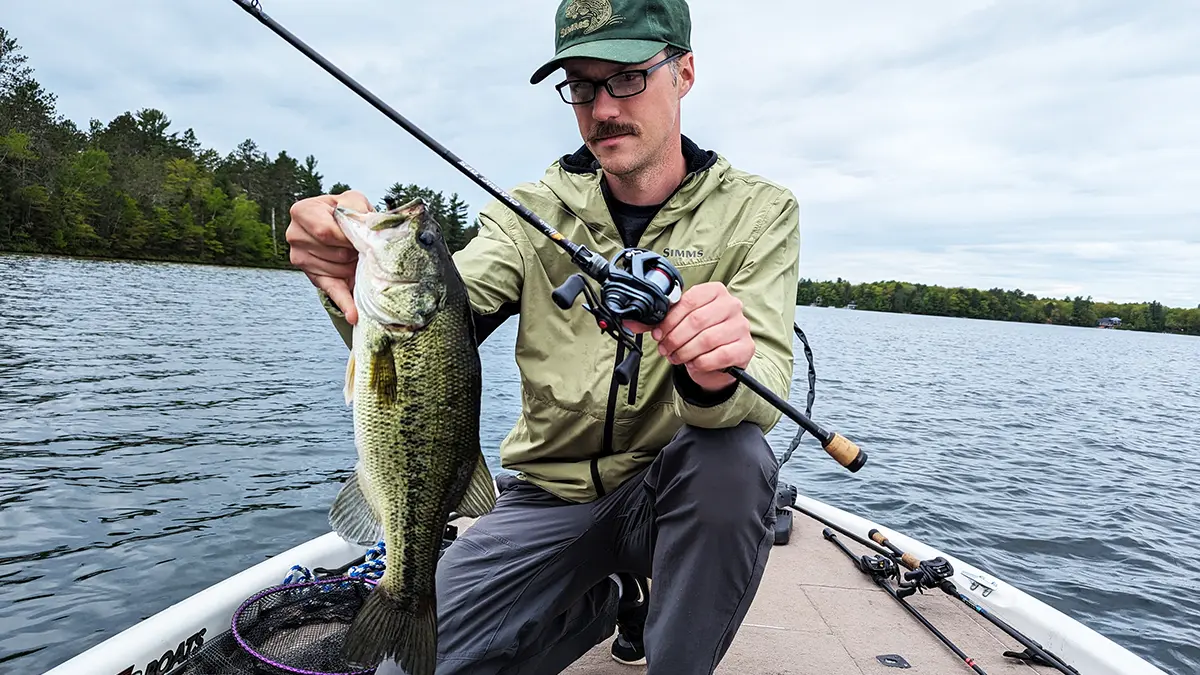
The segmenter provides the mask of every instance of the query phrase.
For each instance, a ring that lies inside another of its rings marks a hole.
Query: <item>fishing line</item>
[[[660,322],[671,304],[679,298],[683,285],[678,270],[663,256],[644,249],[626,248],[610,260],[584,246],[571,241],[517,200],[488,179],[266,14],[258,0],[232,0],[239,6],[445,160],[569,254],[573,263],[601,287],[595,292],[580,274],[571,275],[553,294],[553,301],[565,311],[582,292],[585,296],[584,309],[594,315],[601,330],[615,339],[629,354],[613,371],[620,384],[628,384],[638,365],[642,349],[623,322],[630,319],[650,326]],[[804,430],[813,435],[832,458],[852,472],[857,472],[867,462],[867,454],[839,433],[826,430],[809,418],[815,375],[810,371],[810,394],[808,415],[799,411],[739,367],[730,367],[723,370],[798,424],[801,429],[784,459],[789,458]]]

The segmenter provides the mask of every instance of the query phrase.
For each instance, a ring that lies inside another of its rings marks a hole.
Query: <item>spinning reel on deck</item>
[[[641,355],[641,349],[632,332],[623,323],[628,320],[652,326],[662,322],[672,304],[679,300],[683,283],[680,273],[664,256],[649,250],[638,248],[626,248],[612,258],[600,276],[604,277],[598,294],[582,273],[574,273],[552,293],[553,301],[563,310],[569,309],[581,292],[585,295],[584,309],[594,316],[600,329],[612,337],[629,353],[615,369],[618,381],[624,386],[631,381]]]

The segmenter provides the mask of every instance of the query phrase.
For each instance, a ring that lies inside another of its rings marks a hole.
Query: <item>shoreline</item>
[[[238,264],[157,257],[133,257],[93,256],[47,252],[6,250],[0,249],[0,256],[4,256],[111,262],[175,264],[226,269],[242,269],[269,270],[300,273],[304,273],[286,261],[267,265],[257,264]],[[948,313],[931,313],[857,307],[851,309],[845,306],[819,305],[797,302],[796,307],[810,307],[814,309],[826,309],[921,316],[1015,323],[1117,331],[1136,333],[1155,333],[1196,337],[1200,335],[1180,330],[1152,330],[1138,329],[1127,325],[1107,326],[1063,324],[1050,321],[1031,321],[997,318],[964,316]],[[1165,310],[1190,311],[1185,308],[1163,306]],[[965,291],[979,290],[963,287],[947,287]],[[1106,303],[1135,305],[1144,303]],[[896,283],[880,281],[871,283],[881,284]],[[1052,299],[1039,299],[1039,301],[1056,302]],[[899,282],[915,285],[911,282]]]

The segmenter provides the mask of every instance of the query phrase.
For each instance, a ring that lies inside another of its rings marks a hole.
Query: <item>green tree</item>
[[[1166,314],[1163,305],[1153,300],[1147,308],[1147,315],[1149,330],[1160,332],[1166,330]]]
[[[468,224],[468,207],[454,192],[448,200],[442,192],[414,184],[394,183],[385,193],[379,208],[394,208],[418,198],[422,199],[428,206],[432,216],[440,225],[449,250],[455,252],[465,247],[468,242],[477,232],[477,227]]]
[[[1096,314],[1094,304],[1090,295],[1087,299],[1077,296],[1072,302],[1072,311],[1070,323],[1076,326],[1095,326],[1098,320]]]

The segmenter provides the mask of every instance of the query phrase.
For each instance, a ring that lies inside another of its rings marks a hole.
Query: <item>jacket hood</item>
[[[600,163],[586,145],[581,145],[575,152],[561,157],[548,168],[541,182],[578,218],[592,228],[602,225],[615,229],[601,186],[602,172]],[[714,151],[703,149],[685,135],[681,137],[681,148],[686,161],[687,173],[681,184],[669,199],[647,229],[647,234],[679,219],[680,215],[693,209],[718,187],[730,166],[727,160]]]

